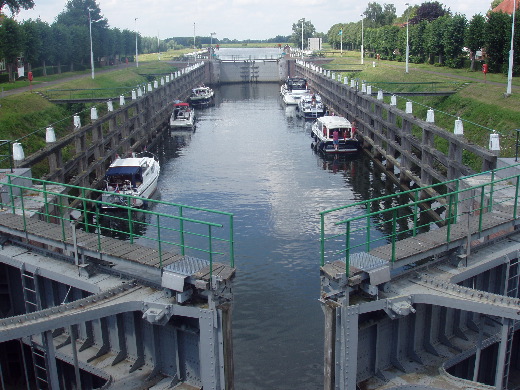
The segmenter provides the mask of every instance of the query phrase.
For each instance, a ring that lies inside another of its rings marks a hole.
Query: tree
[[[12,14],[18,14],[21,9],[26,9],[24,10],[32,9],[34,6],[34,1],[32,0],[0,0],[0,12],[4,6],[8,7]]]
[[[10,18],[5,18],[0,28],[0,42],[3,42],[0,46],[0,57],[4,57],[6,61],[6,64],[9,76],[9,82],[15,82],[14,69],[16,68],[18,60],[22,53],[25,42],[24,41],[24,36],[21,28],[17,22]]]
[[[295,23],[293,23],[292,28],[293,34],[291,35],[290,42],[294,43],[295,47],[302,48],[302,22],[303,24],[303,38],[304,46],[308,39],[314,36],[315,32],[315,28],[311,21],[306,21],[304,18],[299,20]]]
[[[426,2],[420,5],[417,9],[414,17],[410,21],[411,24],[416,24],[424,20],[429,21],[433,21],[440,17],[441,17],[450,13],[449,9],[444,9],[443,5],[436,1],[432,2]]]
[[[488,60],[489,72],[507,72],[508,54],[510,47],[511,25],[512,17],[506,13],[500,12],[489,12],[488,19],[485,30],[485,44]]]
[[[471,58],[470,70],[474,72],[475,55],[476,51],[481,50],[485,43],[485,29],[486,21],[484,17],[480,14],[475,14],[469,23],[465,37],[465,45],[470,51],[470,60]]]
[[[467,21],[464,15],[457,14],[452,17],[446,16],[446,20],[442,34],[442,41],[444,49],[445,62],[448,67],[455,68],[461,68],[463,64],[462,50],[464,46],[464,39],[467,26]]]
[[[370,28],[374,28],[381,27],[387,25],[391,25],[396,18],[396,10],[394,4],[383,4],[383,6],[375,2],[370,2],[367,7],[363,14],[365,19],[365,27]]]

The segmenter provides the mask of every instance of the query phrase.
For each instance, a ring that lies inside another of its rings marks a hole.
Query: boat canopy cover
[[[107,178],[108,176],[125,175],[129,175],[133,176],[140,173],[141,171],[141,167],[139,166],[119,166],[117,167],[111,167],[107,170],[106,174]]]

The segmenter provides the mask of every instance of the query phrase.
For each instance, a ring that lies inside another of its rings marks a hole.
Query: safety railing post
[[[233,215],[230,215],[229,221],[230,229],[229,237],[230,241],[230,266],[233,267],[234,267],[234,233],[233,235],[234,228],[233,219]]]
[[[129,207],[127,211],[128,221],[129,231],[130,243],[133,244],[134,240],[133,230],[132,211]]]
[[[392,229],[392,257],[391,255],[392,262],[395,262],[396,242],[396,227],[397,213],[397,209],[394,208],[393,212]]]
[[[45,221],[48,222],[49,222],[50,218],[49,211],[48,194],[46,184],[44,181],[43,186],[44,203],[45,217]]]
[[[11,176],[8,176],[9,192],[9,197],[10,197],[12,213],[15,214],[16,211],[15,206],[15,201],[13,191],[13,187],[11,179]]]
[[[417,228],[419,217],[418,219],[419,209],[419,194],[417,190],[415,190],[414,195],[414,202],[413,221],[413,230],[412,235],[415,237],[417,234]]]
[[[212,241],[212,229],[211,225],[208,225],[208,230],[209,248],[210,268],[210,283],[211,287],[213,283],[212,275],[213,277],[213,260]]]
[[[181,206],[179,206],[179,216],[181,217],[179,222],[180,238],[181,249],[181,253],[184,257],[185,253],[185,243],[184,228],[183,211],[183,207]]]
[[[345,253],[346,273],[346,277],[349,278],[350,274],[350,234],[351,222],[347,220],[346,227],[346,232],[345,237],[346,243],[345,241],[346,247]]]
[[[82,191],[82,195],[81,195],[83,199],[82,203],[83,205],[83,221],[85,225],[85,230],[88,234],[90,229],[89,228],[88,215],[88,211],[86,199],[85,188],[83,188]]]
[[[366,249],[365,249],[367,253],[370,251],[371,231],[371,218],[372,217],[368,216],[366,218],[366,238],[367,236],[366,243]],[[371,208],[369,202],[367,205],[367,211],[369,215],[370,213]]]
[[[519,191],[520,179],[520,175],[517,175],[516,177],[515,194],[514,203],[513,214],[513,218],[515,219],[517,218],[518,200]]]
[[[482,230],[482,222],[484,211],[485,193],[485,186],[482,186],[481,189],[481,195],[480,204],[481,204],[479,212],[479,226],[478,231],[481,232]]]
[[[161,235],[160,221],[160,217],[161,216],[157,215],[157,227],[158,243],[159,261],[160,267],[162,270],[162,254]]]
[[[493,203],[494,183],[495,179],[495,171],[493,170],[491,174],[492,175],[491,179],[490,188],[489,200],[488,204],[487,211],[490,212],[492,211]]]

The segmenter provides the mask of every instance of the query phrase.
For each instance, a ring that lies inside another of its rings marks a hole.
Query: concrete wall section
[[[219,66],[220,69],[219,82],[224,83],[275,82],[280,82],[281,78],[278,60],[239,60],[235,61],[220,61]],[[216,75],[216,71],[212,74]]]

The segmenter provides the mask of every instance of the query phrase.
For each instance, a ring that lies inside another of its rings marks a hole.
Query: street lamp
[[[137,23],[137,19],[139,18],[135,18],[135,22],[136,36],[136,67],[138,67],[138,40]]]
[[[211,35],[211,38],[210,43],[210,47],[212,47],[212,44],[213,36],[217,34],[214,32],[209,34]]]
[[[407,16],[406,35],[406,61],[405,72],[408,73],[409,73],[409,15],[410,11],[408,8]],[[409,3],[404,4],[409,7]]]
[[[303,60],[304,53],[303,55],[304,45],[304,23],[305,19],[303,17],[302,22],[302,34],[301,38],[302,42],[301,47],[301,56]]]
[[[363,66],[364,62],[364,29],[363,22],[364,16],[363,14],[359,15],[362,17],[361,22],[361,63]]]
[[[91,10],[90,8],[88,9],[89,15],[89,20],[90,40],[90,48],[91,70],[91,78],[93,79],[95,78],[94,71],[93,49],[92,36],[92,23],[91,14]]]
[[[513,44],[514,40],[515,15],[516,9],[516,0],[514,0],[513,4],[512,23],[511,44],[510,46],[509,57],[508,80],[507,84],[506,95],[511,95],[512,91],[512,74],[513,64],[514,48]]]

